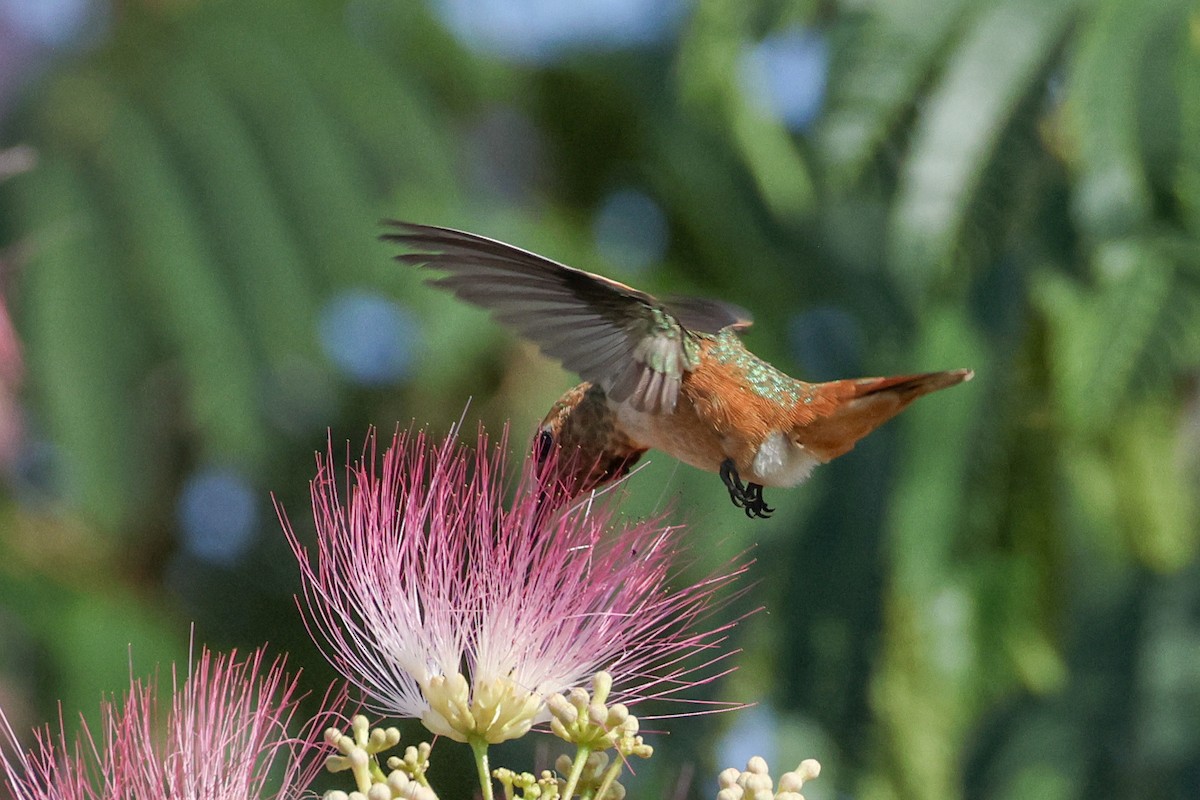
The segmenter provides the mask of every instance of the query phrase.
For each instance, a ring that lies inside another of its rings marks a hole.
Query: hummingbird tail
[[[890,393],[900,397],[906,402],[929,393],[950,387],[972,379],[974,375],[973,370],[964,369],[880,378],[857,379],[854,383],[857,389],[855,396],[860,398],[884,392]]]
[[[818,401],[809,406],[797,406],[803,415],[796,431],[796,440],[822,461],[828,461],[849,451],[857,441],[899,413],[918,397],[970,380],[973,376],[972,370],[961,369],[941,372],[874,378],[847,379],[816,385],[814,393]]]

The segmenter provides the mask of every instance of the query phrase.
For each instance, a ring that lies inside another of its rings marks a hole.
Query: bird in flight
[[[752,322],[748,313],[733,304],[701,298],[673,297],[662,300],[616,281],[577,269],[498,241],[460,230],[388,220],[382,239],[405,247],[397,261],[445,273],[430,282],[485,310],[585,379],[556,402],[537,430],[534,457],[544,462],[556,449],[573,457],[559,460],[559,478],[573,497],[626,475],[642,454],[653,447],[697,468],[719,474],[734,504],[751,517],[766,518],[774,511],[763,498],[763,487],[791,487],[805,480],[815,466],[840,456],[918,397],[971,379],[974,372],[964,369],[889,377],[857,378],[810,384],[789,376],[747,351],[739,336]]]

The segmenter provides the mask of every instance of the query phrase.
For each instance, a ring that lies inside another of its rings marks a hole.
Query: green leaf
[[[1143,562],[1154,569],[1165,572],[1176,571],[1193,561],[1200,542],[1200,520],[1195,499],[1195,476],[1184,470],[1177,414],[1166,406],[1144,404],[1122,415],[1122,424],[1114,428],[1116,455],[1123,479],[1120,485],[1120,494],[1130,546]]]
[[[1021,99],[1037,87],[1037,83],[1068,23],[1075,0],[1002,0],[984,7],[958,45],[918,119],[910,151],[904,165],[891,219],[890,263],[899,284],[916,304],[935,284],[952,274],[955,248],[961,228],[983,172],[993,156],[995,146]]]
[[[1179,163],[1176,192],[1184,211],[1184,221],[1193,236],[1200,237],[1200,80],[1196,80],[1200,72],[1200,11],[1193,11],[1190,18],[1189,34],[1179,54],[1179,62],[1175,77],[1175,84],[1179,87],[1181,109],[1180,113],[1181,127]]]
[[[721,127],[748,170],[763,201],[778,218],[792,220],[811,212],[816,202],[813,180],[805,157],[782,122],[753,107],[739,79],[740,57],[750,38],[750,15],[747,7],[737,3],[704,3],[695,12],[680,49],[677,72],[685,105],[706,122],[714,121]]]
[[[1150,0],[1134,3],[1118,0],[1094,0],[1083,24],[1069,69],[1066,105],[1076,176],[1072,199],[1076,218],[1082,229],[1097,240],[1130,235],[1146,224],[1152,213],[1152,199],[1140,152],[1137,112],[1138,79],[1148,44],[1172,7],[1177,7],[1175,0]]]
[[[920,400],[900,418],[903,457],[896,470],[897,479],[888,517],[887,557],[891,567],[887,597],[884,657],[875,675],[873,698],[886,741],[892,794],[899,797],[935,799],[953,796],[957,766],[956,752],[945,743],[958,741],[972,715],[972,682],[979,657],[975,630],[979,609],[968,585],[951,561],[965,511],[963,486],[982,394],[977,382]],[[984,377],[989,374],[981,341],[961,309],[946,307],[932,312],[922,329],[914,355],[920,365],[975,366]]]
[[[982,396],[979,380],[919,400],[899,418],[905,461],[898,466],[898,480],[889,517],[890,547],[896,576],[908,586],[935,586],[947,565],[963,508],[962,482],[966,472],[973,426]],[[961,309],[946,307],[932,311],[923,325],[913,359],[922,368],[974,368],[988,380],[987,357],[977,333]]]
[[[1133,386],[1133,378],[1147,354],[1148,346],[1165,317],[1175,286],[1175,266],[1148,241],[1136,239],[1108,243],[1097,250],[1094,260],[1100,279],[1094,287],[1086,287],[1053,271],[1040,274],[1034,285],[1034,297],[1046,317],[1053,340],[1051,351],[1055,393],[1061,416],[1075,431],[1099,433],[1108,427]]]
[[[49,666],[36,677],[40,690],[51,689],[70,737],[80,714],[94,722],[103,697],[127,693],[131,677],[157,676],[169,682],[169,663],[187,657],[183,629],[173,614],[165,613],[161,604],[147,601],[143,593],[103,579],[101,575],[90,576],[84,588],[58,576],[48,577],[17,558],[0,568],[0,603],[9,614],[21,619]],[[41,686],[44,681],[51,681],[50,687]],[[15,561],[20,570],[11,569]]]
[[[198,23],[175,34],[180,45],[205,66],[246,123],[269,170],[276,195],[284,201],[293,233],[332,287],[374,283],[374,278],[389,267],[385,249],[376,240],[379,209],[368,200],[372,194],[364,166],[352,156],[352,148],[336,123],[305,80],[306,65],[290,61],[287,53],[269,38],[257,37],[234,16],[222,15]]]
[[[875,3],[868,18],[860,24],[845,47],[836,49],[830,72],[828,108],[817,130],[817,151],[834,185],[846,187],[855,182],[903,115],[917,103],[921,87],[937,65],[940,54],[968,9],[974,4],[973,0],[899,0]]]
[[[103,528],[117,533],[132,520],[148,481],[146,437],[137,413],[136,386],[149,356],[135,319],[126,310],[131,302],[121,278],[107,229],[95,213],[96,195],[73,166],[55,152],[42,150],[37,170],[11,182],[15,214],[24,233],[28,259],[24,266],[20,297],[27,348],[25,355],[48,432],[61,453],[66,499]]]
[[[419,91],[413,75],[393,69],[373,51],[351,37],[345,18],[349,10],[337,4],[316,13],[298,14],[288,0],[248,4],[242,24],[254,27],[256,39],[277,42],[282,56],[299,68],[320,104],[327,108],[339,127],[339,133],[355,144],[372,181],[371,189],[377,197],[398,193],[418,201],[426,214],[443,214],[454,208],[459,189],[455,151],[445,146],[450,130],[436,115],[437,105]]]
[[[197,201],[199,217],[195,220],[225,283],[234,288],[233,295],[244,329],[251,332],[257,354],[267,362],[273,375],[279,375],[303,361],[314,375],[332,380],[318,347],[316,333],[317,281],[284,216],[281,199],[273,192],[271,177],[243,123],[225,97],[216,90],[203,68],[185,53],[175,52],[156,58],[147,56],[145,67],[153,73],[138,81],[148,110],[162,128],[164,140]]]
[[[259,371],[246,345],[247,335],[235,312],[231,288],[223,283],[213,259],[206,233],[198,228],[199,212],[183,188],[186,184],[158,134],[144,114],[127,102],[109,81],[81,78],[66,91],[57,92],[45,113],[53,138],[63,139],[71,134],[58,128],[64,116],[61,106],[86,102],[103,107],[105,124],[94,148],[85,153],[105,202],[106,220],[119,238],[125,272],[171,350],[179,358],[191,417],[210,458],[259,465],[265,447],[260,428]]]

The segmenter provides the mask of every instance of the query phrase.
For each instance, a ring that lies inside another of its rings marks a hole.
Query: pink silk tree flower
[[[300,564],[304,590],[302,606],[311,632],[334,667],[365,694],[365,704],[381,714],[420,719],[432,733],[477,746],[518,738],[550,717],[545,699],[588,683],[595,673],[606,670],[613,678],[612,699],[630,705],[653,698],[679,699],[677,694],[724,674],[724,639],[733,622],[706,626],[709,616],[726,602],[718,596],[746,567],[745,563],[700,582],[671,587],[679,574],[680,530],[656,520],[618,520],[609,504],[582,503],[568,510],[549,511],[545,503],[554,460],[514,476],[503,458],[508,431],[494,448],[482,433],[474,452],[458,442],[453,429],[441,444],[431,443],[424,432],[396,432],[378,468],[375,433],[369,435],[360,461],[347,467],[342,491],[331,451],[318,459],[318,472],[311,486],[316,532],[315,554],[309,554],[281,511],[285,531]],[[516,481],[515,498],[505,507],[505,487]]]
[[[292,800],[312,795],[307,788],[322,767],[328,751],[320,742],[319,732],[335,715],[325,711],[294,736],[288,733],[300,701],[296,679],[284,673],[282,660],[266,665],[261,649],[244,661],[204,650],[182,684],[173,676],[173,695],[166,713],[160,713],[156,683],[133,680],[125,700],[102,703],[99,724],[94,730],[81,721],[82,731],[71,743],[61,722],[57,734],[48,728],[37,733],[34,749],[22,753],[10,725],[0,712],[0,734],[19,755],[0,755],[0,782],[16,800]],[[328,695],[325,700],[338,703],[344,698]]]

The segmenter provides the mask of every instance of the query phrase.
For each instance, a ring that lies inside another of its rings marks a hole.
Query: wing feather
[[[753,318],[749,311],[735,304],[713,299],[678,295],[671,295],[664,298],[663,303],[688,330],[712,334],[731,327],[739,331],[749,328],[753,323]]]
[[[535,342],[546,353],[602,388],[615,401],[629,400],[637,409],[667,414],[675,409],[683,373],[696,368],[683,341],[691,335],[670,308],[650,295],[613,280],[579,270],[498,241],[462,231],[395,221],[384,221],[390,230],[380,238],[405,246],[410,250],[395,257],[399,262],[447,273],[429,282],[451,292],[463,300],[491,311],[494,318]],[[707,325],[721,319],[717,301],[701,301],[711,312],[705,317],[684,304],[685,312]]]

